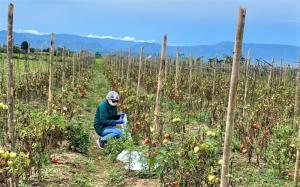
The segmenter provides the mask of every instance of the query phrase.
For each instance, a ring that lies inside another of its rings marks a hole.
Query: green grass
[[[101,59],[97,59],[96,62],[96,64],[94,70],[94,77],[91,83],[92,91],[91,89],[90,95],[87,102],[87,107],[91,109],[95,109],[100,102],[105,98],[105,96],[109,90],[109,85],[108,81],[105,76],[102,67],[103,62]]]

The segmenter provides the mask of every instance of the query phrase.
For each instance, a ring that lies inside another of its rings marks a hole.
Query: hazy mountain
[[[56,46],[62,47],[64,46],[69,49],[76,51],[83,49],[89,50],[95,52],[99,52],[103,54],[113,53],[119,51],[128,52],[129,47],[131,47],[134,54],[138,54],[142,45],[144,48],[145,54],[159,54],[161,50],[161,45],[157,43],[137,42],[112,39],[107,39],[91,38],[68,34],[56,34],[55,36]],[[260,58],[268,60],[275,58],[277,61],[281,59],[285,62],[292,63],[296,62],[300,53],[300,47],[287,45],[271,44],[243,44],[243,55],[246,55],[249,48],[251,49],[251,55],[252,59]],[[232,55],[234,43],[232,42],[223,42],[213,45],[182,46],[168,46],[167,52],[168,56],[175,56],[177,47],[183,56],[188,56],[190,53],[194,57],[202,56],[206,59],[214,57],[221,57],[225,55]],[[19,46],[23,41],[27,41],[35,48],[48,48],[50,45],[50,35],[38,35],[26,33],[14,33],[14,43]],[[0,31],[0,43],[5,44],[6,42],[6,31]]]

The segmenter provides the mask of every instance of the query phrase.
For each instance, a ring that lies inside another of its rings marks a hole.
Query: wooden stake
[[[212,96],[212,102],[213,104],[215,93],[215,88],[216,90],[215,86],[216,88],[215,84],[216,80],[215,82],[216,76],[216,71],[217,57],[215,57],[215,61],[214,59],[212,66],[213,64],[213,81]]]
[[[51,44],[49,58],[50,56],[49,65],[49,79],[48,96],[48,113],[51,114],[52,112],[52,102],[53,98],[52,91],[52,67],[54,55],[54,42],[55,38],[54,37],[54,33],[51,33]]]
[[[0,63],[1,67],[0,68],[1,72],[0,73],[1,73],[0,78],[0,94],[2,94],[3,90],[2,92],[3,88],[4,76],[4,62],[5,64],[4,59],[4,57],[1,53],[1,62]]]
[[[298,129],[298,141],[300,141],[300,136],[299,119],[299,106],[300,88],[300,55],[299,57],[298,66],[298,70],[296,80],[295,102],[294,109],[294,116],[293,127],[296,129]],[[298,182],[299,178],[299,169],[300,151],[299,146],[297,146],[296,160],[295,163],[294,181],[294,186],[297,187]]]
[[[129,48],[129,50],[128,63],[127,70],[126,85],[127,88],[129,84],[130,72],[132,60],[131,52],[131,48]]]
[[[40,65],[39,63],[40,66],[39,67],[41,72],[43,72],[43,45],[41,45],[40,56],[39,61]]]
[[[250,61],[250,49],[248,49],[248,53],[245,69],[245,80],[244,95],[243,100],[244,104],[242,112],[242,117],[244,120],[245,114],[245,109],[247,104],[247,100],[248,84],[249,69]]]
[[[20,68],[20,59],[19,61],[20,57],[20,53],[17,59],[17,70],[18,78],[18,82],[22,81],[21,80],[21,76],[20,78],[21,75]]]
[[[72,65],[72,87],[74,90],[75,84],[75,65],[76,57],[76,53],[73,54]]]
[[[117,76],[117,80],[119,80],[120,74],[120,54],[118,54],[120,53],[116,54],[116,68]]]
[[[24,72],[25,76],[25,97],[26,103],[29,103],[29,76],[28,78],[29,74],[29,61],[30,49],[30,45],[28,42],[28,45],[27,54],[25,54],[25,59],[24,66],[25,74]]]
[[[234,126],[233,121],[234,123],[235,108],[236,100],[236,96],[238,80],[238,75],[239,65],[241,58],[242,50],[242,46],[244,27],[245,23],[246,9],[240,7],[239,12],[238,24],[235,43],[233,60],[232,71],[231,75],[230,88],[228,104],[226,122],[225,139],[224,143],[223,156],[222,163],[221,178],[221,182],[220,186],[223,187],[228,187],[229,185],[229,168],[230,152],[231,146],[230,148]]]
[[[174,63],[176,63],[175,67],[176,65],[175,80],[175,97],[178,97],[179,96],[178,87],[179,70],[179,50],[177,47],[176,56],[176,62]]]
[[[122,56],[121,61],[121,79],[123,83],[124,77],[124,56]]]
[[[162,47],[160,64],[159,69],[158,80],[156,97],[156,101],[154,115],[154,123],[155,127],[158,131],[159,135],[158,136],[158,141],[161,145],[162,141],[163,129],[163,124],[159,122],[160,108],[160,99],[163,88],[163,84],[162,81],[164,76],[164,72],[166,59],[166,55],[167,39],[167,35],[165,34],[163,38]]]
[[[65,84],[65,62],[66,58],[65,60],[66,55],[65,52],[65,48],[63,48],[62,57],[62,92],[66,91],[65,90],[65,86],[64,88]]]
[[[143,47],[142,47],[140,52],[139,67],[138,77],[137,90],[137,96],[139,96],[139,92],[141,77],[141,71],[143,63]]]
[[[189,88],[188,93],[189,91],[189,98],[191,102],[191,94],[192,80],[192,67],[193,69],[192,64],[192,56],[190,53],[189,60]]]
[[[16,151],[15,127],[15,126],[13,122],[14,98],[13,99],[14,87],[13,66],[13,18],[14,6],[11,2],[8,8],[8,15],[7,36],[7,65],[8,69],[7,73],[7,106],[8,104],[7,116],[8,136],[8,141],[10,144],[10,148],[12,151]]]
[[[81,66],[82,56],[82,51],[81,49],[79,55],[78,53],[79,65],[79,76],[81,76],[81,68],[82,70]]]
[[[273,57],[272,64],[270,67],[270,72],[269,73],[267,85],[270,90],[271,88],[271,82],[273,75],[273,69],[274,63],[274,59]]]
[[[61,112],[63,112],[63,108],[65,104],[65,99],[64,95],[65,89],[65,62],[66,58],[65,60],[66,56],[65,48],[64,46],[62,53],[62,80],[61,78],[62,84],[61,82],[62,86],[61,84],[62,92],[62,99],[61,108]]]
[[[295,95],[294,106],[294,110],[293,127],[294,129],[298,129],[299,128],[298,115],[299,117],[299,105],[300,89],[300,57],[299,55],[298,69],[296,78]]]

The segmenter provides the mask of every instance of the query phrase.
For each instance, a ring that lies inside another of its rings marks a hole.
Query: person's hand
[[[124,124],[125,121],[122,119],[118,119],[120,120],[115,120],[115,124]]]
[[[120,117],[120,119],[123,119],[126,114],[127,113],[121,113],[117,115],[121,116]]]
[[[116,127],[117,128],[121,128],[121,124],[117,124]]]

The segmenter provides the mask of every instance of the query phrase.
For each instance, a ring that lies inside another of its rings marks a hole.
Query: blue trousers
[[[109,127],[105,127],[105,128],[102,133],[101,135],[101,139],[102,141],[106,141],[110,138],[117,138],[123,135],[124,134],[122,130],[121,129],[110,126]]]

